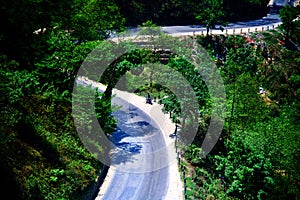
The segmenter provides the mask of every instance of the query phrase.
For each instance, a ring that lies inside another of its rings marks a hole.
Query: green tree
[[[223,10],[223,0],[205,0],[201,2],[200,6],[200,10],[196,12],[196,19],[200,21],[206,28],[207,32],[207,37],[209,34],[209,30],[216,27],[214,26],[218,24],[218,23],[222,23],[223,18],[225,15],[224,11]]]
[[[71,23],[67,24],[68,30],[72,31],[73,35],[80,40],[91,40],[107,38],[112,32],[116,32],[121,30],[124,24],[125,20],[120,14],[119,8],[117,6],[114,1],[93,0],[85,1],[79,0],[75,0],[75,5],[76,10],[71,14]],[[62,24],[61,28],[63,29],[64,25]]]
[[[269,0],[242,0],[238,1],[234,0],[224,0],[224,7],[226,14],[226,19],[230,21],[239,21],[244,20],[248,21],[248,20],[260,18],[266,15],[269,11],[267,7]]]
[[[0,34],[0,44],[1,48],[0,52],[6,55],[10,58],[16,60],[20,63],[20,67],[30,69],[35,61],[41,59],[39,56],[44,53],[47,53],[48,44],[47,43],[48,39],[52,37],[50,32],[54,29],[70,32],[72,36],[71,40],[75,42],[90,40],[107,38],[110,33],[121,30],[124,23],[124,19],[120,14],[119,9],[114,1],[91,0],[87,1],[79,0],[53,2],[45,0],[33,0],[25,1],[17,0],[10,3],[6,1],[1,2],[0,10],[1,12],[0,21],[4,28],[2,30]]]
[[[286,37],[286,41],[290,40],[288,39],[293,39],[297,35],[293,35],[297,32],[298,32],[298,37],[300,30],[299,29],[300,21],[296,19],[300,14],[300,7],[286,6],[281,9],[280,10],[279,15],[282,20],[282,25],[281,23],[280,27],[283,31],[284,29],[284,33]]]
[[[46,38],[41,35],[34,34],[34,31],[39,30],[42,32],[47,28],[51,27],[52,18],[57,16],[58,14],[54,3],[50,1],[38,0],[31,0],[27,1],[17,0],[13,2],[1,1],[0,13],[1,11],[0,22],[3,26],[1,30],[0,37],[0,44],[1,48],[0,52],[6,55],[11,59],[15,59],[20,63],[20,67],[30,69],[28,68],[32,67],[35,52],[40,50],[40,46],[44,44]]]
[[[269,196],[270,191],[274,182],[272,175],[272,164],[269,157],[265,153],[267,152],[262,152],[255,149],[255,141],[248,138],[248,134],[245,132],[240,132],[233,135],[230,140],[226,144],[227,149],[227,153],[225,157],[220,156],[216,156],[217,170],[221,170],[219,172],[225,176],[226,185],[227,189],[227,193],[231,195],[240,199],[264,199]]]

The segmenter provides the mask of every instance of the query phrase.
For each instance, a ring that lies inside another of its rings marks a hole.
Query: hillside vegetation
[[[12,199],[85,199],[93,196],[97,188],[96,178],[102,171],[103,164],[96,159],[98,155],[92,155],[82,143],[75,129],[72,113],[72,90],[77,71],[88,54],[113,32],[125,30],[125,25],[139,25],[148,19],[161,25],[176,22],[190,24],[203,21],[195,20],[201,9],[205,9],[205,4],[194,1],[184,1],[174,0],[150,2],[146,1],[63,0],[59,1],[33,0],[0,1],[0,20],[2,27],[0,34],[0,122],[0,166],[1,194]],[[218,198],[229,197],[242,199],[271,198],[299,198],[299,82],[299,51],[295,50],[295,45],[299,44],[299,24],[293,21],[294,17],[288,9],[282,16],[285,21],[282,32],[267,33],[263,35],[264,47],[254,47],[247,43],[243,37],[208,38],[198,38],[198,42],[207,48],[212,58],[216,58],[226,84],[228,113],[222,139],[207,159],[199,160],[197,156],[205,128],[209,120],[209,99],[202,81],[191,83],[199,92],[198,98],[203,112],[203,122],[193,145],[187,150],[185,155],[187,162],[195,167],[196,176],[191,180],[195,187],[189,189],[196,199]],[[107,72],[109,76],[100,81],[109,85],[109,90],[104,94],[96,94],[96,102],[97,117],[107,136],[115,130],[115,121],[111,118],[110,96],[113,85],[120,74],[142,63],[158,62],[157,56],[148,50],[138,50],[112,64]],[[224,1],[221,20],[232,21],[260,16],[266,12],[267,1],[244,0],[239,2],[228,0]],[[194,75],[193,67],[182,60],[173,58],[167,65],[186,72],[187,77]],[[178,105],[175,98],[164,101],[166,113],[174,109]],[[218,187],[218,176],[224,176],[224,187]],[[263,87],[267,92],[263,95],[258,95],[259,87]],[[221,49],[226,47],[227,51],[220,61]],[[206,0],[207,6],[214,2]],[[285,41],[283,46],[278,40]],[[186,65],[191,71],[184,70]],[[99,154],[104,152],[99,148]]]

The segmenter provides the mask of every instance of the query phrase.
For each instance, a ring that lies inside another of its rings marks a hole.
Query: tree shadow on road
[[[112,148],[110,155],[112,165],[117,165],[123,163],[123,164],[128,163],[132,163],[138,160],[134,157],[140,154],[143,147],[141,143],[145,141],[145,137],[153,136],[157,131],[158,129],[154,127],[148,122],[142,120],[146,117],[140,116],[141,112],[137,112],[137,109],[131,107],[128,113],[120,110],[116,111],[113,115],[118,119],[118,123],[117,130],[111,135],[110,140],[114,145]]]

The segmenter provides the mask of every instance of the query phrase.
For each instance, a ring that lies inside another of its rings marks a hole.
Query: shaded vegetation
[[[85,199],[92,196],[97,187],[96,179],[102,169],[102,165],[83,145],[75,129],[72,115],[71,102],[71,95],[76,74],[82,62],[90,51],[98,45],[97,39],[107,38],[108,33],[122,27],[122,18],[118,13],[118,8],[113,2],[97,1],[62,1],[58,2],[48,1],[26,1],[2,2],[0,20],[3,26],[0,35],[1,54],[0,59],[1,122],[0,131],[1,136],[0,155],[1,160],[0,165],[1,172],[6,174],[1,175],[1,193],[11,199]],[[99,119],[106,114],[101,107],[97,110]],[[94,4],[103,4],[102,8],[99,13],[99,8]],[[87,14],[82,8],[89,10]]]

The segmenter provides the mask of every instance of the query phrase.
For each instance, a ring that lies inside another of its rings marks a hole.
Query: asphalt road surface
[[[106,200],[162,200],[166,196],[169,183],[169,167],[160,166],[160,163],[168,157],[167,153],[163,154],[162,152],[156,153],[158,149],[164,148],[166,144],[163,136],[161,132],[148,116],[138,108],[130,104],[125,109],[112,113],[118,121],[118,130],[112,135],[111,140],[115,146],[111,152],[111,167],[114,171],[113,177],[110,177],[110,181],[104,195],[101,199]],[[114,98],[114,103],[120,105],[124,105],[124,100],[118,98]]]

